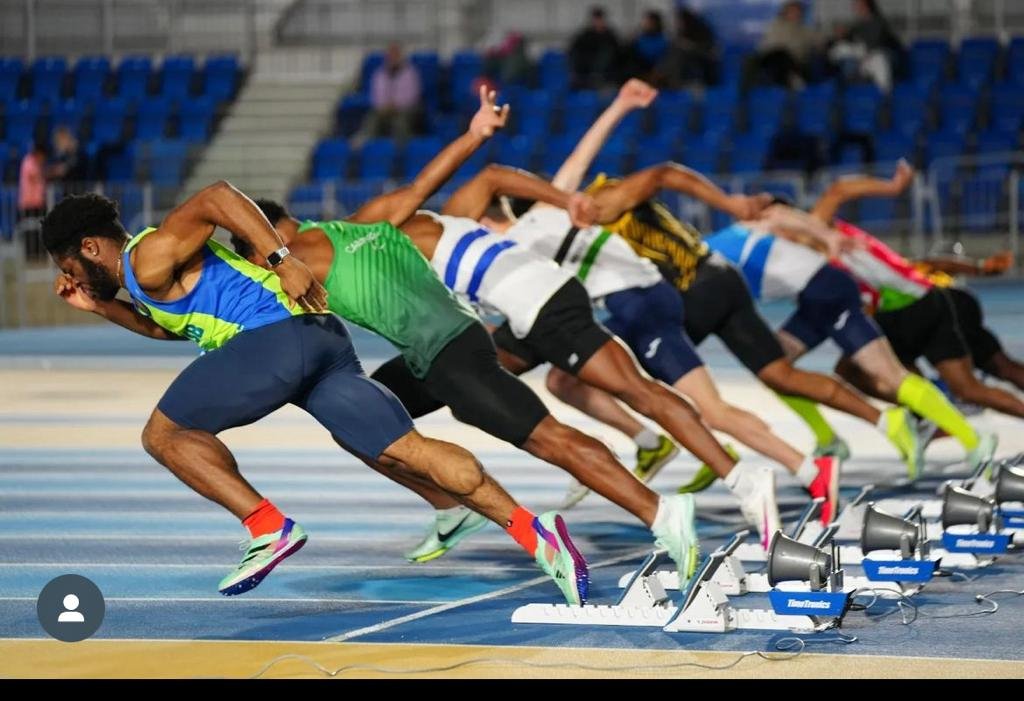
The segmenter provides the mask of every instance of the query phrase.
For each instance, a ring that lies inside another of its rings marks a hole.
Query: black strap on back
[[[568,253],[574,241],[580,230],[579,227],[573,226],[568,232],[564,238],[557,251],[554,258],[554,262],[560,266],[568,254]]]

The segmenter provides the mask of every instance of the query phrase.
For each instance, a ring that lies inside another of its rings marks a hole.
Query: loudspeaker
[[[950,526],[965,524],[976,525],[980,531],[987,531],[993,522],[995,504],[992,500],[975,495],[960,487],[950,485],[946,490],[943,502],[942,515],[942,527],[947,530]]]
[[[995,491],[994,498],[997,503],[1012,502],[1024,502],[1024,469],[1012,467],[1004,466],[998,470],[995,482]]]
[[[796,541],[784,535],[781,531],[776,531],[769,550],[767,572],[769,584],[773,586],[786,581],[810,581],[812,590],[820,590],[832,569],[832,558],[830,554],[811,546]]]
[[[903,559],[910,559],[917,545],[919,533],[917,524],[912,521],[901,518],[876,509],[873,503],[869,503],[865,512],[861,537],[861,548],[865,554],[878,550],[900,550]]]

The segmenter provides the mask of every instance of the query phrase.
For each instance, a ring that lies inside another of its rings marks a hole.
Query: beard
[[[79,259],[87,278],[88,293],[93,298],[99,301],[110,301],[115,298],[121,286],[115,276],[102,266],[81,256]]]

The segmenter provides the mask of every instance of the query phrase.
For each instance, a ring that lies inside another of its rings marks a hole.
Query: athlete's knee
[[[573,376],[557,368],[552,367],[548,373],[545,380],[545,385],[548,391],[556,397],[562,398],[570,394],[573,389],[578,386],[579,380]]]
[[[141,438],[142,446],[148,454],[158,461],[162,462],[162,457],[165,453],[167,447],[179,432],[184,430],[156,408],[151,415],[142,431]]]
[[[757,377],[766,385],[776,391],[783,393],[791,393],[798,394],[799,387],[798,378],[792,365],[784,359],[779,359],[765,366],[757,373]]]

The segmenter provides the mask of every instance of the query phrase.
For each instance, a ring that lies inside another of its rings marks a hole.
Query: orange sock
[[[268,499],[263,499],[257,506],[255,510],[246,517],[242,522],[249,532],[251,537],[254,538],[281,530],[284,525],[285,517]]]
[[[535,515],[524,507],[520,506],[511,514],[506,530],[513,539],[531,555],[535,553],[537,546],[537,532],[534,527]]]

